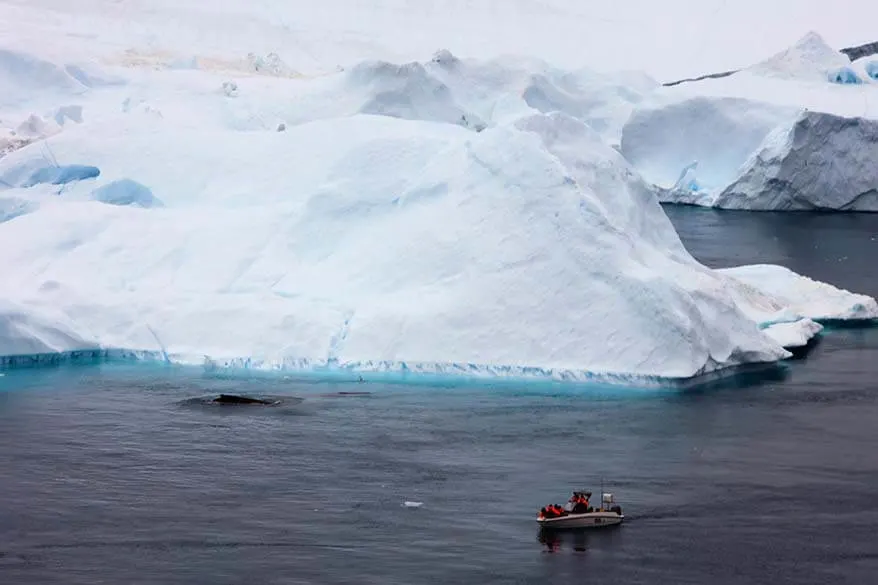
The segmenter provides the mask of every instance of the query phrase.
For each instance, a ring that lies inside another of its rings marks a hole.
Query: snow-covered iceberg
[[[130,71],[131,82],[91,87],[81,98],[83,120],[51,136],[51,150],[38,140],[0,158],[4,200],[11,211],[0,225],[0,298],[0,356],[104,350],[186,364],[330,372],[546,377],[568,379],[686,378],[732,366],[782,360],[820,330],[816,312],[754,282],[701,266],[685,250],[649,185],[610,144],[624,110],[639,100],[639,91],[622,92],[606,77],[566,76],[537,62],[512,66],[504,60],[462,61],[443,51],[427,62],[402,64],[372,61],[317,79],[262,75],[230,81],[208,71]],[[872,318],[878,308],[843,291],[832,294],[833,307],[863,304],[850,318]],[[586,88],[605,87],[604,104]]]
[[[647,180],[656,185],[661,201],[738,209],[767,210],[825,209],[878,212],[875,171],[868,161],[875,157],[878,85],[874,85],[859,64],[851,64],[847,56],[829,47],[817,33],[809,33],[794,46],[756,65],[722,79],[705,80],[664,89],[654,99],[648,100],[633,113],[622,129],[621,152]],[[855,87],[828,81],[851,81],[847,72],[856,75]]]
[[[155,352],[172,360],[298,368],[336,367],[363,370],[512,372],[581,377],[597,374],[686,377],[727,365],[781,359],[787,355],[746,313],[771,299],[755,293],[746,303],[731,296],[734,282],[696,264],[684,250],[655,199],[617,154],[583,123],[566,115],[534,113],[476,134],[457,125],[361,115],[298,125],[283,133],[219,134],[157,132],[153,124],[126,126],[121,144],[109,139],[121,126],[81,128],[56,138],[54,150],[60,161],[74,155],[99,160],[102,169],[126,168],[163,197],[167,208],[131,209],[79,199],[94,188],[82,181],[59,198],[47,193],[39,210],[2,224],[0,243],[9,252],[2,261],[4,291],[24,305],[62,310],[89,342],[103,347]],[[40,152],[25,147],[1,162],[9,166]],[[275,152],[286,151],[295,165],[278,167]],[[164,154],[141,161],[145,150]]]

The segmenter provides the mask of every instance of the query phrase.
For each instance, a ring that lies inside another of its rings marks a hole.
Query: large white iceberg
[[[191,58],[153,46],[173,36],[149,38],[149,50],[127,51],[120,32],[118,42],[99,47],[108,70],[78,60],[82,46],[59,60],[18,51],[5,61],[10,97],[0,119],[31,122],[35,132],[0,159],[0,357],[27,360],[79,352],[116,353],[187,364],[329,372],[546,377],[576,379],[650,377],[685,378],[737,365],[778,361],[821,331],[814,319],[826,313],[748,277],[704,268],[685,251],[651,188],[615,148],[630,111],[649,102],[656,85],[648,77],[564,70],[536,59],[460,59],[443,50],[423,62],[392,62],[368,49],[368,60],[305,75],[278,57],[232,58],[208,42]],[[863,320],[878,315],[875,301],[827,286],[820,290],[836,313]],[[803,277],[789,275],[786,286],[795,288]],[[209,12],[212,24],[224,16]]]
[[[0,224],[2,294],[17,304],[3,319],[29,312],[39,318],[40,328],[10,327],[0,343],[0,355],[33,346],[68,352],[98,346],[184,363],[274,368],[553,376],[578,379],[604,375],[686,377],[737,364],[774,361],[790,355],[781,345],[795,345],[819,331],[806,311],[795,312],[773,295],[697,264],[684,249],[650,189],[598,133],[572,114],[540,112],[519,97],[503,117],[482,117],[491,124],[478,130],[441,113],[458,100],[452,92],[417,94],[418,106],[374,115],[345,110],[331,116],[321,109],[313,121],[300,120],[283,131],[238,131],[227,115],[239,102],[220,93],[195,93],[158,117],[146,109],[98,113],[52,138],[52,159],[35,143],[0,159],[0,176],[31,176],[44,168],[99,168],[100,174],[75,175],[74,180],[39,183],[31,179],[6,190],[9,196],[34,203],[32,210]],[[165,207],[110,206],[94,194],[121,183],[149,190]],[[246,111],[278,111],[277,97],[255,85],[241,87]],[[60,313],[63,333],[46,342],[29,342],[29,331],[45,332],[46,316]],[[470,111],[484,85],[465,86],[461,75],[454,84]],[[370,68],[376,80],[360,79],[361,87],[387,87],[386,67]],[[787,343],[772,335],[773,323],[796,329],[800,339]],[[313,90],[323,97],[334,82],[320,80]],[[308,87],[299,85],[300,103],[306,103]],[[115,87],[99,99],[126,94]],[[348,73],[338,73],[340,85],[351,83]]]

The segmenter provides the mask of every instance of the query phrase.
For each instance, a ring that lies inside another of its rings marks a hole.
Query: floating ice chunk
[[[810,319],[802,319],[795,321],[772,324],[762,330],[784,348],[795,348],[804,347],[818,333],[823,329],[823,326]]]
[[[776,298],[786,305],[791,312],[802,317],[808,317],[816,321],[827,320],[855,320],[878,319],[878,305],[873,297],[850,292],[796,273],[782,266],[762,264],[722,269],[717,271],[743,282]]]

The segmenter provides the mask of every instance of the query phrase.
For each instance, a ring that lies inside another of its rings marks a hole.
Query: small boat
[[[564,506],[550,505],[541,509],[537,516],[537,521],[542,527],[558,529],[595,528],[611,526],[621,524],[624,519],[621,507],[616,504],[612,493],[601,493],[601,505],[596,509],[589,504],[592,492],[584,491],[574,491],[572,496]]]

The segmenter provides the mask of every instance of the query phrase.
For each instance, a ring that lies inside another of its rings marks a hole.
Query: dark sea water
[[[243,378],[176,369],[115,364],[7,372],[0,380],[0,584],[306,584],[534,583],[867,584],[878,583],[878,329],[841,329],[828,332],[807,359],[792,361],[774,378],[684,392],[553,386],[451,388],[366,384],[314,384],[279,378]],[[691,251],[712,267],[774,261],[852,290],[878,295],[878,215],[738,214],[669,207],[669,213]],[[579,535],[542,535],[535,524],[536,509],[549,502],[563,503],[572,488],[599,490],[601,476],[622,505],[627,523],[619,528]],[[271,407],[217,407],[189,400],[222,392],[281,397],[282,404]]]

